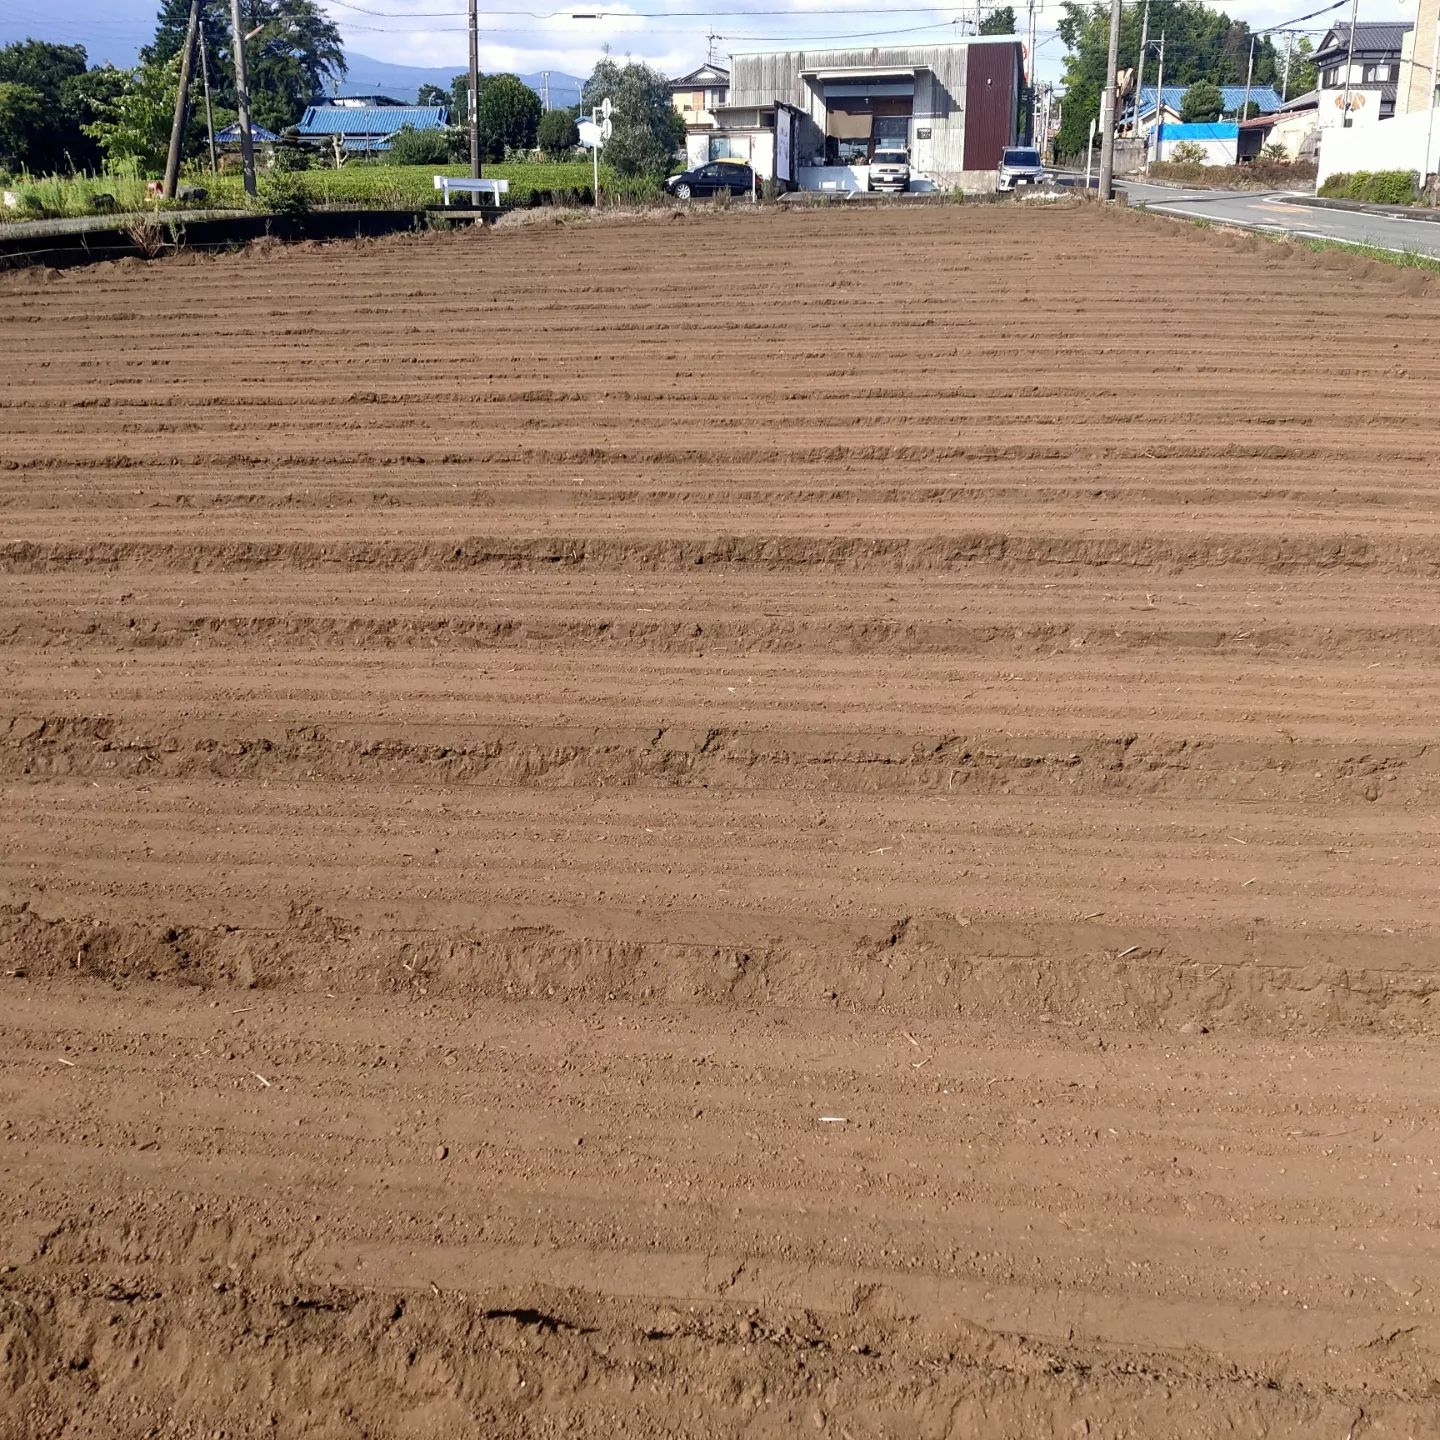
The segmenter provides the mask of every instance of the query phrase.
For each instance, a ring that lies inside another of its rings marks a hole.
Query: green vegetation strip
[[[321,168],[260,176],[259,208],[269,208],[266,191],[283,187],[288,197],[298,190],[310,207],[420,208],[440,202],[434,183],[435,174],[468,175],[465,165],[413,166],[359,164],[337,170]],[[130,212],[156,209],[156,202],[145,195],[145,181],[138,174],[114,173],[94,176],[23,178],[8,185],[19,197],[21,206],[1,212],[5,221],[91,215],[112,210]],[[591,196],[592,165],[580,161],[548,163],[497,163],[484,166],[485,176],[509,181],[508,203],[524,205],[540,194],[548,198]],[[205,190],[204,208],[237,209],[247,206],[241,176],[235,172],[213,175],[206,173],[188,175],[181,184]],[[642,200],[659,193],[656,181],[624,181],[601,168],[602,193],[626,200]],[[194,202],[185,202],[181,208],[197,208]]]

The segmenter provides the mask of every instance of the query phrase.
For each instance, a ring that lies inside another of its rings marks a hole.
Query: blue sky
[[[921,10],[903,8],[904,0],[634,0],[584,20],[574,16],[598,13],[581,0],[565,10],[547,11],[550,0],[481,0],[481,66],[485,71],[535,72],[546,68],[587,75],[607,43],[616,58],[631,55],[676,75],[705,60],[708,32],[714,31],[716,56],[793,44],[864,43],[844,37],[868,37],[876,43],[943,40],[975,15],[973,5]],[[320,0],[342,30],[348,51],[403,64],[464,68],[466,61],[465,0]],[[0,41],[28,35],[86,45],[92,60],[128,64],[153,30],[155,0],[4,0],[0,7]],[[1319,7],[1325,0],[1249,0],[1222,8],[1256,26],[1276,24]],[[1037,62],[1041,79],[1057,79],[1064,49],[1053,31],[1060,0],[1039,0]],[[1361,0],[1361,19],[1414,19],[1414,0]],[[1348,19],[1349,5],[1303,24],[1321,32],[1330,21]],[[1023,33],[1026,14],[1023,3],[1015,5]]]

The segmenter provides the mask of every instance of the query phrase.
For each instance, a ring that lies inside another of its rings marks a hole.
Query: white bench
[[[502,196],[508,193],[508,180],[463,178],[435,175],[433,187],[443,193],[445,206],[449,206],[452,192],[458,192],[482,198],[489,197],[491,203],[498,208]]]

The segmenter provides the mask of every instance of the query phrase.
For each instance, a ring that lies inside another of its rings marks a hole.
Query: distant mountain
[[[349,71],[337,91],[338,95],[381,94],[414,103],[421,85],[432,84],[448,91],[452,78],[464,71],[464,66],[419,67],[396,64],[358,53],[348,55]],[[568,107],[579,104],[582,80],[560,71],[550,71],[549,76],[549,98],[552,108]],[[538,72],[518,77],[543,98],[545,94],[545,73]]]

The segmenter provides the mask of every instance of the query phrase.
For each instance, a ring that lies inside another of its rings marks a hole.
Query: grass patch
[[[1393,251],[1373,246],[1305,237],[1267,235],[1266,238],[1299,246],[1317,254],[1336,253],[1372,260],[1399,268],[1440,274],[1440,259],[1413,251]]]
[[[283,175],[288,202],[295,208],[337,208],[416,209],[439,203],[433,182],[435,174],[466,176],[467,165],[417,166],[362,164],[336,169],[315,168]],[[135,172],[74,176],[23,176],[6,184],[20,199],[19,208],[0,211],[4,221],[83,216],[116,212],[152,211],[166,208],[145,195],[145,177]],[[486,177],[507,179],[509,205],[592,202],[592,166],[586,161],[575,162],[486,164]],[[205,189],[204,209],[246,209],[255,205],[245,197],[242,175],[235,171],[212,176],[209,172],[187,173],[181,183]],[[661,188],[656,179],[624,179],[601,167],[602,198],[614,203],[636,204],[660,198]],[[262,189],[268,172],[261,172]]]
[[[1216,189],[1249,190],[1306,189],[1314,185],[1318,171],[1314,162],[1273,160],[1262,157],[1249,162],[1227,166],[1167,161],[1151,163],[1147,175],[1151,178]]]

